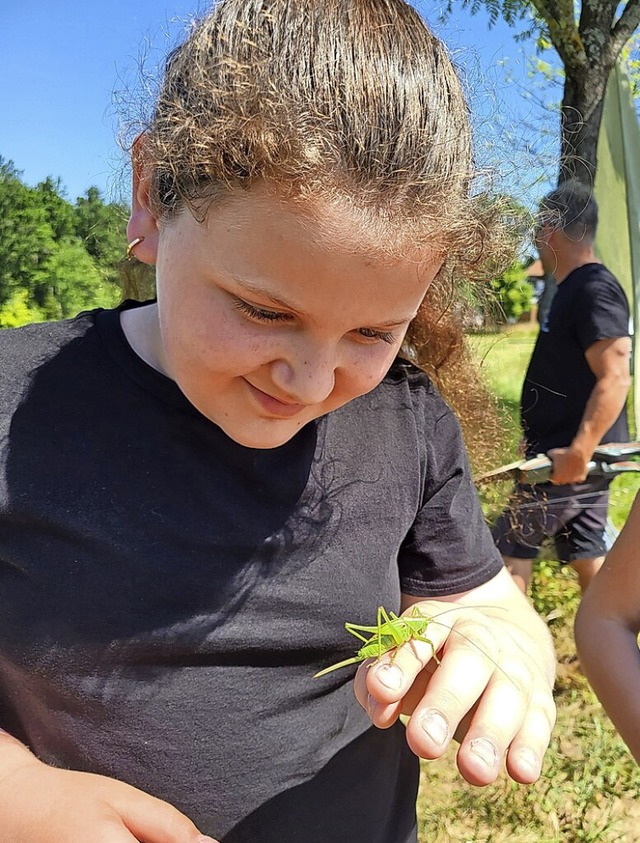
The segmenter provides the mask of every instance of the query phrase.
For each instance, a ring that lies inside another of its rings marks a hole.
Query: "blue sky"
[[[13,161],[30,185],[50,175],[61,180],[71,201],[96,184],[108,198],[128,197],[126,162],[116,140],[121,116],[135,115],[135,105],[122,108],[117,92],[139,85],[141,56],[151,70],[159,64],[170,45],[178,38],[190,14],[208,8],[207,0],[145,0],[78,3],[74,0],[4,0],[0,33],[2,80],[0,87],[0,156]],[[531,124],[545,114],[523,95],[528,82],[522,45],[515,43],[514,32],[501,22],[491,31],[483,14],[472,18],[467,11],[458,11],[445,27],[439,21],[440,2],[414,0],[418,8],[449,47],[466,80],[479,139],[479,160],[496,168],[505,185],[522,196],[537,197],[547,189],[546,176],[553,178],[555,147],[553,118],[547,119],[552,137],[545,145],[543,165],[525,149],[527,137],[535,134]],[[525,48],[529,56],[534,52],[530,45]]]

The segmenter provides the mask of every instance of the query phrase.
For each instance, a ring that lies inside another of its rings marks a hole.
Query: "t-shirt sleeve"
[[[444,412],[438,415],[431,430],[426,431],[425,474],[422,505],[401,549],[399,560],[401,592],[414,596],[443,596],[468,590],[487,582],[501,570],[503,564],[484,518],[471,473],[459,426],[452,412],[444,405]]]
[[[624,337],[629,336],[629,309],[626,297],[620,285],[607,273],[585,281],[581,286],[580,293],[576,300],[575,318],[574,322],[579,342],[584,352],[596,342],[603,339]]]

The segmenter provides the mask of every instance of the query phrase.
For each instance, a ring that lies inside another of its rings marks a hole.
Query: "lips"
[[[303,404],[284,402],[259,389],[247,381],[250,392],[261,408],[271,416],[279,418],[290,418],[302,412],[307,406]]]

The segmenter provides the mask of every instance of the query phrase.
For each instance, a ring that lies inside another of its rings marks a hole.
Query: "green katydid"
[[[315,674],[314,679],[337,669],[363,661],[369,658],[379,658],[387,652],[412,639],[423,641],[431,645],[433,652],[433,657],[438,661],[434,644],[427,638],[423,634],[433,619],[420,613],[416,606],[410,615],[401,617],[392,612],[388,612],[380,605],[377,612],[377,626],[366,626],[345,622],[345,629],[364,643],[354,657],[341,661],[322,670]],[[369,633],[368,638],[362,633]]]
[[[345,622],[345,629],[364,643],[354,656],[323,669],[315,674],[314,678],[320,677],[340,668],[372,658],[376,659],[393,649],[410,640],[419,640],[431,645],[434,660],[439,663],[436,648],[432,641],[423,635],[431,623],[439,623],[435,618],[422,614],[418,606],[414,606],[410,614],[400,617],[392,612],[388,612],[380,605],[377,612],[377,626],[366,626]],[[489,655],[483,652],[512,683],[514,681]],[[475,643],[460,631],[455,631],[478,650],[482,651]],[[437,615],[463,608],[458,605]],[[367,633],[369,637],[362,634]]]

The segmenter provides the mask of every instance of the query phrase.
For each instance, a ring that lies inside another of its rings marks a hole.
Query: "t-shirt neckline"
[[[127,300],[113,310],[97,310],[95,317],[95,322],[98,333],[107,351],[121,369],[141,387],[163,401],[185,412],[199,416],[203,415],[191,403],[179,387],[177,383],[151,366],[137,354],[129,343],[123,330],[120,317],[122,312],[131,308],[144,306],[154,303],[150,301],[142,302]]]

